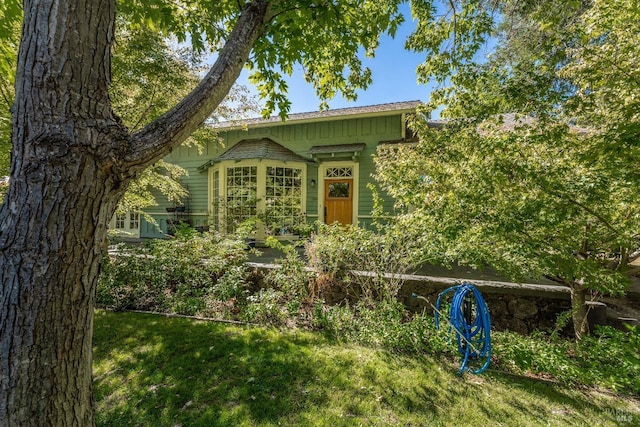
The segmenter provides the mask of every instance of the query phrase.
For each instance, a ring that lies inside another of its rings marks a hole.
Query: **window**
[[[325,171],[325,178],[351,178],[353,175],[353,167],[328,167]]]
[[[226,170],[227,175],[226,184],[226,211],[227,231],[231,232],[239,225],[243,222],[257,215],[257,166],[248,166],[244,167],[228,167]]]
[[[328,198],[350,198],[350,182],[335,182],[328,185]]]
[[[130,212],[129,215],[129,228],[132,229],[139,229],[140,227],[140,220],[139,213],[137,212]]]
[[[140,214],[137,212],[130,211],[122,213],[116,213],[113,217],[109,225],[110,229],[114,230],[116,234],[125,237],[139,237],[140,233]]]
[[[115,217],[115,228],[118,229],[124,229],[125,227],[126,220],[127,214],[125,213],[117,213]]]
[[[287,234],[292,230],[288,230],[299,221],[302,214],[302,169],[298,168],[280,167],[274,167],[268,166],[266,169],[266,181],[265,192],[266,196],[265,205],[265,225],[271,234]]]
[[[256,232],[258,236],[264,234],[270,235],[295,234],[296,227],[302,222],[306,222],[305,211],[306,183],[306,165],[301,162],[288,162],[268,159],[264,160],[247,159],[239,161],[223,161],[211,168],[209,175],[211,212],[211,223],[217,230],[229,233],[234,232],[240,224],[251,219],[259,220]]]

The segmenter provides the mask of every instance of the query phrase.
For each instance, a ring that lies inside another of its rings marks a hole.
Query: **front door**
[[[338,180],[325,180],[324,215],[324,223],[329,224],[337,222],[343,225],[352,224],[353,210],[353,179],[342,179]]]

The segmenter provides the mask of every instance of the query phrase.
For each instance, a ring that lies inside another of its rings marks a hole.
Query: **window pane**
[[[252,166],[250,167],[231,167],[227,168],[227,175],[234,178],[227,179],[227,201],[226,212],[227,232],[233,232],[238,225],[250,218],[255,216],[257,211],[256,205],[257,201],[257,167]]]
[[[116,214],[115,227],[117,229],[125,229],[126,213],[122,213],[124,214]]]
[[[350,183],[346,182],[338,182],[329,184],[329,193],[328,198],[349,198],[350,194]]]
[[[132,229],[139,229],[140,225],[139,218],[139,213],[137,212],[130,212],[129,228]]]
[[[272,234],[287,234],[293,232],[292,228],[301,221],[302,213],[302,169],[298,168],[276,167],[267,167],[266,170],[267,175],[266,180],[266,193],[268,197],[265,208],[265,225],[267,233]]]

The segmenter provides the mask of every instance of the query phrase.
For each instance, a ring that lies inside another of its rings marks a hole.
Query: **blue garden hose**
[[[484,372],[487,368],[490,362],[492,351],[490,333],[490,317],[488,309],[484,300],[478,289],[470,283],[464,283],[444,290],[438,297],[435,309],[435,325],[439,329],[440,306],[444,296],[450,292],[454,292],[450,308],[449,317],[450,329],[456,330],[456,337],[459,351],[462,355],[462,363],[459,374],[466,370],[478,374]],[[483,365],[478,369],[471,369],[466,365],[471,361],[477,361]]]
[[[444,296],[450,292],[454,293],[450,308],[449,317],[450,331],[455,329],[458,349],[462,356],[462,364],[458,374],[462,374],[465,370],[478,375],[486,370],[490,362],[492,351],[490,333],[490,317],[488,309],[482,296],[476,287],[469,283],[463,283],[444,290],[437,298],[435,309],[435,327],[439,329],[440,306]],[[469,362],[478,362],[482,366],[478,369],[472,369],[467,366]],[[413,296],[428,301],[423,297],[413,294]]]

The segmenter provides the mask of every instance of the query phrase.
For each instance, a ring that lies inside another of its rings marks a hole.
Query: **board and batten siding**
[[[359,154],[359,179],[358,222],[365,224],[369,222],[373,204],[373,197],[367,185],[372,181],[371,176],[375,168],[372,157],[380,141],[397,140],[402,138],[404,127],[403,115],[396,112],[385,116],[349,118],[337,118],[325,121],[312,121],[304,123],[277,123],[250,128],[246,130],[241,129],[221,131],[219,135],[221,141],[212,141],[200,150],[196,147],[180,146],[164,159],[168,162],[178,164],[189,172],[181,181],[189,190],[189,196],[185,202],[192,225],[207,225],[209,209],[208,202],[208,174],[197,169],[207,162],[216,158],[241,140],[269,138],[296,153],[311,160],[309,149],[314,146],[359,143],[365,143],[367,147]],[[165,208],[173,205],[161,196],[157,196],[159,206],[149,209],[147,213],[154,217],[160,228],[143,221],[141,225],[141,237],[161,237],[167,230],[167,220],[175,219],[177,214],[167,213]],[[308,163],[306,181],[307,190],[306,213],[310,222],[318,219],[318,191],[309,187],[311,179],[320,184],[317,164]],[[388,210],[392,207],[392,201],[385,198],[385,206]]]

